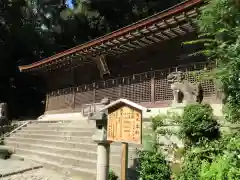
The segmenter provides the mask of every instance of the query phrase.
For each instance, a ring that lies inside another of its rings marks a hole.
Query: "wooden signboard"
[[[119,106],[116,106],[113,108],[108,109],[108,122],[107,133],[107,137],[109,141],[132,143],[137,144],[141,144],[142,142],[142,111],[136,108],[126,104],[123,104]]]
[[[142,142],[142,111],[147,109],[135,103],[125,99],[119,99],[106,106],[105,107],[105,108],[101,110],[103,111],[107,110],[108,114],[107,131],[107,140],[113,142],[121,142],[122,144],[121,170],[121,180],[126,180],[127,175],[128,159],[128,143],[141,144]]]

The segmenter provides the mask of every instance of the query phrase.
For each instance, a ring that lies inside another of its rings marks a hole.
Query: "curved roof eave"
[[[183,11],[188,8],[192,8],[199,4],[203,2],[203,0],[187,0],[174,6],[170,8],[151,16],[141,20],[137,22],[127,26],[95,39],[80,45],[61,52],[42,60],[32,63],[33,64],[19,66],[19,69],[21,72],[29,69],[37,67],[44,64],[72,54],[87,48],[89,48],[95,45],[100,44],[109,40],[120,36],[128,33],[132,31],[146,26],[168,16],[170,16],[180,12]]]

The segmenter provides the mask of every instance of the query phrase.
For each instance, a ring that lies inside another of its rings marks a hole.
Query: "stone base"
[[[174,104],[170,107],[168,108],[167,113],[175,113],[179,115],[183,115],[182,114],[184,110],[184,107],[187,105],[183,103],[177,103],[179,104]]]
[[[49,114],[45,114],[39,117],[38,120],[86,120],[89,118],[85,116],[80,112],[71,112],[69,113],[61,113]],[[160,114],[165,114],[169,112],[171,112],[182,113],[185,106],[185,104],[179,103],[180,104],[175,104],[171,106],[167,107],[157,108],[149,108],[150,112],[143,112],[143,119],[148,119],[152,117],[156,116]],[[211,104],[211,105],[213,109],[215,117],[216,116],[222,116],[222,104]]]

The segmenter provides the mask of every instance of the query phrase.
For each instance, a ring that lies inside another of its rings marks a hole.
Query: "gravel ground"
[[[14,175],[1,178],[0,179],[3,180],[77,180],[75,179],[58,174],[55,172],[42,168],[39,169],[33,170],[25,172],[20,174],[16,174]]]

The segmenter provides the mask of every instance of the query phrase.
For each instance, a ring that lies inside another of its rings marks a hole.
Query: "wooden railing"
[[[135,74],[130,77],[124,77],[103,81],[81,86],[62,89],[52,92],[47,95],[46,107],[46,111],[53,111],[63,109],[67,109],[71,110],[80,109],[85,105],[89,104],[98,103],[102,100],[100,99],[107,97],[111,100],[115,100],[119,98],[125,98],[138,103],[152,103],[152,104],[164,101],[168,101],[173,99],[172,91],[168,82],[167,81],[167,75],[174,71],[181,71],[185,73],[185,79],[193,83],[197,81],[197,77],[201,74],[201,70],[206,67],[206,63],[198,63],[194,64],[171,68],[167,69],[141,73],[142,74]],[[204,92],[204,97],[211,97],[216,95],[216,90],[214,84],[212,80],[201,80]],[[193,70],[195,73],[191,73]]]

